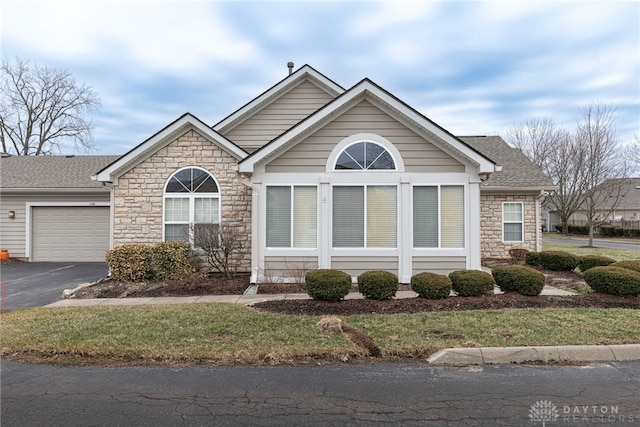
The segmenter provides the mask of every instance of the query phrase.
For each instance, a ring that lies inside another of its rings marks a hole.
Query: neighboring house
[[[0,162],[0,247],[8,249],[11,257],[29,259],[33,261],[104,261],[105,252],[109,247],[109,225],[110,199],[109,190],[100,183],[91,180],[91,175],[117,158],[117,156],[12,156],[2,155]]]
[[[597,210],[598,214],[597,217],[605,222],[630,228],[640,228],[640,177],[633,178],[617,178],[606,180],[601,187],[608,189],[606,193],[596,194],[596,200],[604,200]],[[586,225],[586,216],[584,212],[580,210],[570,217],[569,224],[574,225]],[[551,211],[549,214],[551,224],[560,224],[560,218],[557,212]],[[618,199],[618,186],[620,196]],[[607,195],[611,192],[611,198]]]
[[[456,137],[368,79],[346,90],[307,64],[212,127],[187,113],[124,155],[98,171],[93,178],[111,189],[111,246],[132,243],[152,243],[185,238],[196,223],[232,224],[243,236],[244,249],[239,255],[256,283],[273,277],[286,278],[311,268],[337,268],[355,276],[366,270],[382,269],[394,272],[406,284],[412,275],[423,270],[444,273],[459,269],[479,269],[482,258],[506,258],[511,247],[541,250],[540,197],[555,187],[520,151],[509,147],[500,137]]]

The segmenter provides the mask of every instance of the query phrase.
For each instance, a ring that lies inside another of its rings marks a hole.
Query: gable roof
[[[620,194],[621,196],[618,202],[616,209],[620,209],[640,210],[640,177],[633,177],[631,178],[611,178],[602,183],[601,187],[610,189],[620,187]],[[603,208],[609,208],[613,204],[614,200],[613,198],[610,203],[604,203]],[[606,190],[607,192],[617,194],[617,191]]]
[[[344,111],[362,100],[367,99],[401,121],[420,135],[436,135],[430,139],[432,143],[455,158],[462,158],[479,166],[479,173],[492,173],[495,169],[495,164],[492,160],[450,133],[399,99],[370,80],[365,78],[338,97],[270,142],[241,161],[239,167],[239,172],[253,172],[255,166],[285,150],[292,144],[296,143],[304,136],[317,129]]]
[[[91,179],[93,174],[118,158],[118,156],[92,155],[88,156],[9,156],[0,158],[0,188],[2,192],[31,192],[39,190],[71,192],[87,190],[91,191],[104,188],[102,184]]]
[[[334,97],[344,93],[345,89],[330,79],[307,64],[306,64],[270,88],[213,126],[211,127],[219,133],[224,134],[238,125],[249,117],[267,106],[281,95],[305,80],[309,80]]]
[[[554,190],[557,188],[549,178],[534,164],[524,155],[520,149],[509,146],[500,136],[476,136],[472,137],[460,137],[464,142],[478,150],[501,166],[501,170],[494,172],[487,181],[483,182],[483,188],[492,189],[507,189]]]
[[[185,114],[122,156],[112,163],[100,170],[94,177],[97,181],[110,182],[117,182],[118,177],[125,173],[189,130],[195,130],[225,151],[239,160],[244,158],[248,155],[244,150],[208,126],[198,118],[189,113]]]

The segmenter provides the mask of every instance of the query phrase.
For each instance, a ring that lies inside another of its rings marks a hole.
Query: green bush
[[[578,262],[578,267],[581,272],[584,272],[593,267],[600,266],[606,266],[615,262],[615,260],[609,257],[597,255],[586,255],[584,256],[580,256]]]
[[[306,273],[305,278],[305,283],[308,295],[312,298],[317,300],[334,301],[338,301],[344,298],[351,290],[352,280],[350,275],[339,270],[329,269],[318,269]]]
[[[422,272],[411,277],[411,289],[421,297],[429,299],[441,299],[449,297],[452,287],[452,283],[450,278],[446,276],[428,272]]]
[[[367,271],[358,276],[357,280],[358,284],[358,291],[367,298],[377,300],[384,300],[394,298],[399,287],[398,282],[398,277],[391,272],[379,270]]]
[[[119,281],[124,281],[137,282],[153,278],[154,276],[151,259],[151,246],[139,244],[119,245],[106,252],[106,261],[110,271],[111,279]]]
[[[172,280],[181,278],[192,275],[200,270],[201,262],[200,258],[191,247],[190,243],[183,241],[169,241],[156,244],[151,250],[151,257],[152,267],[156,278],[162,280]]]
[[[587,284],[596,292],[620,296],[636,296],[640,295],[640,272],[610,265],[608,266],[600,266],[591,268],[584,273],[584,278]]]
[[[637,272],[640,272],[640,260],[623,260],[625,261],[620,261],[610,264],[610,266],[615,267],[628,269],[633,270]]]
[[[616,227],[609,225],[601,225],[599,228],[599,232],[601,236],[606,237],[610,237],[614,236],[614,228]]]
[[[539,262],[539,252],[528,252],[525,256],[525,263],[528,265],[536,266],[540,265]]]
[[[543,251],[539,253],[538,261],[543,268],[554,271],[572,271],[578,266],[578,258],[576,255],[562,251]]]
[[[492,274],[498,287],[504,292],[515,291],[523,295],[532,296],[540,295],[545,284],[545,276],[541,273],[535,270],[525,266],[499,266],[492,269]]]
[[[449,273],[449,277],[452,282],[452,289],[460,296],[482,296],[493,291],[495,282],[491,274],[483,271],[475,270],[460,270]]]

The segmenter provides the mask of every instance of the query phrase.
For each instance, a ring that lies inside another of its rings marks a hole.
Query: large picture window
[[[333,186],[333,248],[397,248],[397,186],[387,186],[369,185],[367,186]]]
[[[503,235],[503,241],[508,242],[523,242],[523,237],[524,220],[523,203],[521,202],[504,202],[502,207]]]
[[[267,247],[276,248],[315,248],[317,244],[317,186],[267,186],[267,200],[266,239]]]
[[[193,224],[204,223],[220,224],[220,195],[218,185],[213,177],[204,169],[193,167],[178,170],[169,178],[165,187],[164,200],[164,241],[180,240],[193,242],[192,229]]]
[[[449,186],[413,186],[413,248],[461,248],[465,247],[464,237],[465,233],[464,224],[464,187],[455,185]]]

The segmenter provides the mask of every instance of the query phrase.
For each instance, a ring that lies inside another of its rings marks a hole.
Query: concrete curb
[[[585,345],[551,346],[513,347],[453,348],[441,350],[432,355],[428,360],[429,364],[444,366],[462,366],[492,364],[505,364],[535,362],[601,362],[624,361],[635,361],[640,360],[640,344],[627,344],[625,345]]]

